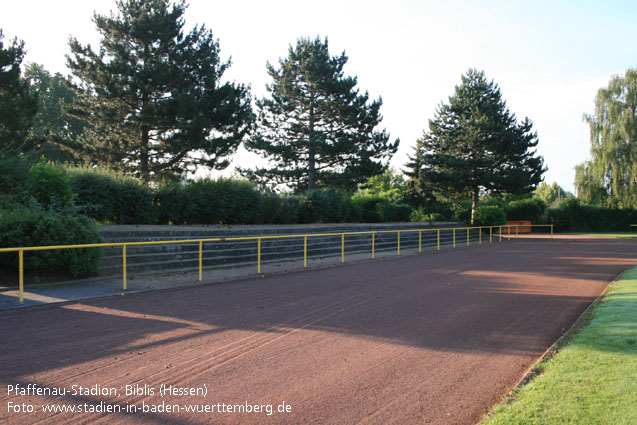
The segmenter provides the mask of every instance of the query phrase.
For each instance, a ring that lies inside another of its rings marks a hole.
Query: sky
[[[539,139],[537,150],[548,169],[543,178],[550,184],[555,181],[568,191],[573,191],[574,167],[590,157],[589,129],[582,116],[593,111],[596,92],[607,85],[610,78],[637,66],[637,1],[519,1],[515,0],[377,1],[333,1],[307,2],[299,0],[241,1],[190,0],[185,17],[186,28],[204,24],[219,41],[222,59],[231,59],[232,65],[223,76],[229,80],[250,85],[253,98],[267,96],[265,85],[270,82],[266,72],[266,63],[277,64],[299,37],[327,37],[331,54],[338,55],[344,51],[349,58],[345,74],[358,77],[358,89],[369,92],[371,100],[382,96],[382,128],[401,140],[398,152],[392,159],[391,166],[401,170],[440,103],[446,102],[463,75],[470,68],[481,70],[499,86],[509,109],[521,120],[526,116],[532,120]],[[65,55],[69,54],[68,40],[71,36],[97,49],[100,40],[92,19],[94,13],[107,14],[116,10],[115,0],[32,0],[6,1],[1,6],[0,23],[6,42],[14,37],[24,41],[27,52],[24,63],[39,63],[52,73],[67,74]],[[257,157],[241,148],[234,162],[244,166],[257,163]]]

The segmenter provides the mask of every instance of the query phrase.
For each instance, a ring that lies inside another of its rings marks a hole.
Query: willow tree
[[[74,114],[88,123],[91,130],[85,136],[86,157],[92,161],[105,163],[114,168],[136,174],[146,181],[163,176],[177,176],[200,166],[219,169],[227,167],[229,159],[248,132],[253,118],[248,87],[221,80],[230,63],[221,60],[218,42],[204,26],[195,26],[189,33],[184,32],[185,2],[171,4],[166,0],[118,0],[117,4],[118,14],[95,15],[93,21],[102,36],[98,52],[74,39],[70,40],[71,56],[67,57],[67,64],[78,83],[75,88],[81,97]]]
[[[472,224],[481,194],[492,193],[524,194],[532,192],[540,182],[546,169],[543,165],[543,158],[537,155],[535,149],[538,143],[537,135],[532,128],[532,122],[527,118],[518,123],[515,115],[509,111],[498,86],[492,81],[487,80],[484,72],[471,69],[462,77],[462,83],[456,87],[448,103],[441,103],[437,109],[434,119],[429,121],[429,131],[425,132],[418,146],[422,151],[419,158],[420,178],[425,186],[431,188],[438,197],[444,199],[472,199]]]
[[[584,115],[584,120],[589,124],[591,144],[591,160],[577,166],[575,184],[578,196],[582,201],[621,208],[637,208],[637,70],[629,69],[624,76],[617,75],[612,77],[607,88],[602,88],[598,91],[595,102],[595,113]]]
[[[381,99],[370,102],[367,93],[361,94],[357,88],[357,78],[345,76],[343,70],[348,58],[344,53],[339,56],[330,56],[328,48],[328,40],[302,38],[297,41],[296,46],[290,46],[288,56],[280,60],[278,69],[267,63],[267,70],[273,82],[266,87],[272,97],[257,100],[258,115],[256,131],[246,144],[248,149],[259,154],[270,161],[270,166],[242,172],[256,180],[272,185],[284,184],[296,190],[312,189],[322,187],[356,189],[357,185],[372,176],[383,172],[389,159],[397,150],[399,141],[391,142],[389,134],[384,130],[375,130],[382,118],[380,114]]]

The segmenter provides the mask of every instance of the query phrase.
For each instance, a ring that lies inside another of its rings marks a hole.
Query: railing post
[[[489,227],[490,233],[489,240],[491,244],[492,242],[492,234],[493,226],[491,226]]]
[[[516,225],[516,239],[520,238],[519,237],[519,227],[520,226]]]
[[[398,231],[397,234],[397,255],[400,256],[400,231]]]
[[[23,304],[24,298],[24,280],[23,259],[23,250],[19,250],[19,302]]]
[[[468,226],[467,231],[467,246],[470,246],[470,229]]]
[[[499,226],[499,241],[501,244],[502,240],[502,226]]]
[[[127,248],[126,244],[122,244],[123,269],[123,290],[126,291],[127,289],[127,275],[126,256],[126,248]]]
[[[453,232],[453,248],[457,247],[456,246],[456,230],[454,227]]]
[[[258,250],[257,254],[258,266],[258,271],[257,269],[258,274],[261,274],[261,238],[258,238],[257,240]]]
[[[344,253],[345,251],[344,247],[345,235],[343,232],[341,239],[342,250],[341,254],[341,262],[344,263]]]
[[[307,236],[304,236],[304,268],[308,267],[307,266]]]
[[[482,244],[482,233],[483,227],[479,227],[479,244]]]
[[[202,281],[202,274],[203,252],[202,247],[203,241],[200,240],[199,243],[199,281]]]
[[[511,236],[511,226],[507,226],[508,234],[508,239],[510,242]]]
[[[438,229],[437,232],[437,249],[439,252],[440,248],[440,229]]]
[[[376,232],[372,233],[372,259],[376,258],[375,257],[375,233]]]
[[[419,251],[417,252],[421,253],[422,251],[422,231],[419,231]]]

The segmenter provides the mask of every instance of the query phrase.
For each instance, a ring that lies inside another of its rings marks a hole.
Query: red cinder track
[[[402,424],[471,424],[477,422],[572,323],[620,272],[637,263],[637,240],[585,239],[557,240],[523,240],[349,265],[257,279],[2,312],[0,316],[1,345],[0,350],[0,423],[179,423]],[[43,404],[76,406],[102,405],[138,406],[138,413],[9,413],[9,402],[41,409]],[[27,388],[29,384],[49,390],[66,388],[66,396],[8,394],[9,386]],[[171,385],[181,393],[206,389],[206,395],[160,395],[161,384]],[[264,411],[245,413],[227,411],[247,404]],[[89,389],[78,395],[70,394],[74,385]],[[186,413],[185,409],[206,408],[215,412]],[[167,405],[181,407],[181,413],[166,412]],[[132,386],[133,394],[126,394],[126,385]],[[155,411],[141,412],[143,405]]]

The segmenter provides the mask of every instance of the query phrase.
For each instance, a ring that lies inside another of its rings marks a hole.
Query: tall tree
[[[596,95],[594,114],[583,116],[590,128],[591,150],[592,159],[576,167],[575,187],[579,198],[586,202],[622,208],[637,208],[637,69],[629,69],[624,76],[617,75],[612,77],[607,88],[601,88]]]
[[[327,40],[299,38],[295,46],[289,46],[288,57],[280,60],[278,69],[268,63],[267,70],[273,82],[266,87],[272,97],[258,100],[258,125],[255,133],[246,144],[247,148],[270,160],[272,167],[241,171],[262,182],[275,185],[280,184],[299,190],[329,187],[355,189],[357,184],[376,174],[382,173],[386,166],[386,162],[397,150],[399,139],[392,143],[387,132],[375,130],[382,118],[380,114],[381,99],[368,103],[369,97],[367,93],[361,94],[357,88],[357,77],[345,77],[343,69],[348,59],[344,52],[339,56],[330,56]]]
[[[82,46],[74,37],[70,41],[71,56],[67,57],[67,64],[79,83],[75,87],[81,97],[76,109],[77,116],[88,121],[92,129],[87,135],[86,146],[88,155],[94,160],[139,175],[144,181],[163,176],[175,176],[202,166],[218,169],[227,168],[228,160],[249,130],[253,118],[248,87],[220,81],[231,62],[220,61],[219,44],[204,26],[195,27],[187,34],[183,32],[185,3],[170,4],[168,0],[117,0],[118,15],[106,16],[95,14],[93,20],[102,37],[99,52],[94,52],[90,45]]]
[[[71,88],[68,80],[59,73],[52,75],[41,65],[32,62],[26,69],[24,73],[24,78],[29,84],[31,91],[38,97],[38,109],[33,121],[32,136],[37,143],[37,151],[50,160],[64,162],[75,162],[79,158],[81,147],[79,143],[87,123],[71,116],[67,112],[76,100],[77,96]]]
[[[546,204],[550,205],[552,204],[556,205],[560,203],[565,198],[573,196],[573,194],[565,190],[559,185],[555,181],[550,185],[542,181],[535,191],[534,195],[539,198],[543,200]]]
[[[546,169],[543,165],[543,158],[532,149],[538,145],[537,133],[532,132],[532,123],[527,117],[519,124],[514,114],[509,111],[498,87],[493,81],[487,81],[484,72],[471,69],[462,78],[462,83],[455,87],[455,93],[449,97],[449,103],[439,105],[434,119],[429,121],[429,132],[425,132],[421,140],[423,165],[421,177],[426,185],[432,188],[438,197],[459,199],[470,196],[472,200],[472,224],[478,206],[480,194],[501,193],[517,194],[530,193],[539,184]]]
[[[28,149],[27,143],[33,119],[37,110],[37,97],[32,94],[27,83],[21,76],[20,67],[25,54],[24,41],[18,41],[15,37],[5,48],[2,30],[0,30],[0,151],[15,151]]]

